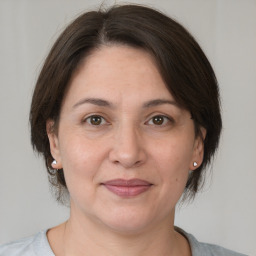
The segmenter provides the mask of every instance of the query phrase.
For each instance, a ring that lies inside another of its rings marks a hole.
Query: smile
[[[148,182],[143,180],[137,179],[126,180],[122,179],[114,179],[116,180],[112,180],[102,183],[108,190],[117,195],[123,197],[133,197],[141,194],[149,190],[152,185]]]

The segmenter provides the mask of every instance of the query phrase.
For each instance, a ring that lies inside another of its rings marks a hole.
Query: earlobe
[[[202,164],[204,155],[204,140],[206,136],[206,129],[202,127],[200,127],[200,133],[197,137],[195,141],[194,147],[194,151],[192,161],[190,165],[190,170],[194,170],[196,169]]]
[[[54,167],[52,162],[52,168],[57,169],[62,169],[61,159],[59,147],[59,142],[58,137],[55,131],[54,130],[54,121],[52,120],[47,120],[46,125],[47,136],[48,136],[50,148],[51,154],[54,160],[55,162],[56,160],[56,165],[54,162]]]

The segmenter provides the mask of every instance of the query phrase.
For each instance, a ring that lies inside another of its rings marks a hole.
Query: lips
[[[114,180],[110,180],[103,183],[101,184],[104,186],[110,191],[115,194],[122,197],[133,197],[141,194],[149,190],[152,185],[152,184],[144,180],[136,179],[127,180],[123,179],[116,179]]]

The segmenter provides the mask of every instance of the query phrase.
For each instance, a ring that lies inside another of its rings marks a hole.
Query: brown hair
[[[91,11],[83,14],[73,21],[61,34],[53,46],[45,62],[37,81],[32,100],[30,115],[31,131],[31,139],[33,148],[43,155],[52,184],[57,187],[57,199],[61,200],[62,191],[66,189],[66,185],[63,170],[53,173],[50,167],[53,160],[46,131],[46,120],[51,119],[57,124],[63,99],[72,75],[80,63],[89,53],[102,45],[115,44],[123,44],[146,50],[154,57],[160,72],[169,90],[179,104],[190,112],[195,124],[196,136],[200,135],[200,126],[204,127],[207,132],[204,142],[204,158],[201,166],[190,174],[184,193],[187,198],[193,198],[199,189],[204,177],[204,169],[210,162],[217,148],[222,126],[218,86],[214,72],[208,60],[198,44],[185,28],[175,21],[156,10],[141,5],[123,5],[114,6],[108,10]]]

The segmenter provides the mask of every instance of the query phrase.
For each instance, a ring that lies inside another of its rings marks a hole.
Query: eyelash
[[[172,123],[175,121],[171,118],[167,116],[163,115],[155,115],[148,120],[150,121],[145,122],[149,124],[150,122],[154,122],[154,118],[161,118],[163,119],[163,123],[159,124],[153,124],[155,123],[150,124],[150,125],[162,127],[166,126],[167,124],[171,122]]]
[[[92,115],[87,117],[82,121],[85,123],[89,123],[89,125],[94,126],[99,126],[106,124],[107,124],[107,121],[102,116],[98,115]],[[100,120],[100,124],[96,125],[98,124],[92,124],[92,118],[99,118]],[[102,123],[103,120],[106,122],[103,124]]]
[[[155,115],[152,117],[146,122],[144,123],[147,124],[152,125],[158,127],[162,127],[166,126],[170,121],[170,123],[174,123],[174,120],[170,117],[163,115]],[[92,126],[95,127],[104,125],[109,124],[106,120],[105,118],[100,115],[93,115],[86,117],[83,121],[83,123],[87,123]],[[164,119],[163,122],[164,123],[158,124],[151,123],[149,122],[154,122],[153,119],[155,118],[160,118]],[[100,119],[98,124],[92,124],[92,119],[94,118],[98,118]],[[103,121],[104,123],[101,122]]]

